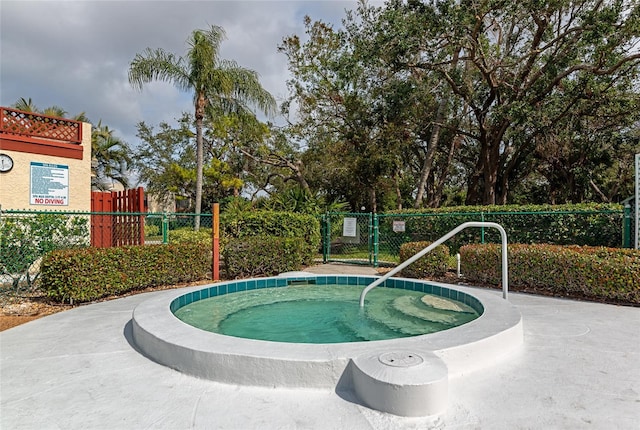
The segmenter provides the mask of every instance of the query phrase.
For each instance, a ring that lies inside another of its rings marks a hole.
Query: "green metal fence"
[[[605,246],[610,247],[631,247],[631,241],[628,233],[631,229],[630,218],[624,211],[608,210],[602,211],[499,212],[447,213],[394,214],[372,214],[332,213],[323,215],[323,262],[347,262],[374,265],[399,263],[399,247],[406,242],[424,241],[433,242],[464,222],[475,221],[495,222],[503,226],[507,232],[510,243]],[[499,233],[492,229],[470,229],[461,232],[446,243],[452,253],[457,253],[461,245],[476,243],[500,243]],[[353,237],[344,232],[353,234],[353,228],[344,228],[346,222],[348,227],[354,223],[354,218],[359,229]],[[368,224],[368,232],[363,230]]]
[[[112,244],[155,244],[166,244],[173,240],[183,241],[193,237],[193,228],[196,214],[186,213],[127,213],[2,210],[0,214],[0,287],[2,291],[16,293],[33,291],[37,287],[42,257],[50,251],[95,246],[97,236],[110,238]],[[212,214],[200,214],[200,237],[211,238]],[[131,218],[142,221],[136,225],[130,223]]]
[[[328,213],[323,215],[321,221],[323,262],[336,261],[347,262],[357,264],[375,265],[374,256],[377,254],[373,251],[375,235],[373,233],[373,214],[369,213]]]
[[[631,217],[627,211],[614,211],[516,212],[440,213],[405,214],[340,213],[327,213],[322,216],[322,255],[325,262],[340,261],[374,266],[399,263],[399,246],[410,241],[434,241],[466,221],[489,221],[501,224],[507,232],[510,243],[546,243],[616,247],[631,247]],[[92,238],[96,236],[96,224],[108,220],[115,222],[133,218],[141,220],[139,224],[126,224],[102,234],[112,235],[113,243],[129,243],[132,236],[142,234],[144,244],[165,244],[174,240],[184,241],[193,237],[193,228],[196,215],[189,213],[132,213],[55,212],[4,210],[0,212],[0,285],[3,290],[28,291],[36,285],[40,271],[40,261],[45,254],[53,250],[92,246]],[[446,243],[454,254],[460,246],[470,243],[500,242],[499,234],[493,230],[468,229]],[[211,238],[212,214],[201,214],[199,238]]]

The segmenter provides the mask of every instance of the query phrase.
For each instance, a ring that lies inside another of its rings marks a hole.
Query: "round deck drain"
[[[424,359],[419,354],[408,352],[387,352],[389,353],[384,353],[379,356],[379,361],[384,364],[388,366],[397,367],[411,367],[419,365],[423,363]]]

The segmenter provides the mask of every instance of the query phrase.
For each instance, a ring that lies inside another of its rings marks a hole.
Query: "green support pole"
[[[167,213],[163,213],[162,222],[162,236],[163,244],[168,244],[168,237],[169,223]]]
[[[631,239],[631,222],[632,218],[631,213],[631,207],[629,204],[625,204],[624,208],[623,227],[623,242],[622,244],[623,248],[632,248]]]
[[[368,251],[368,255],[369,265],[372,265],[374,260],[373,237],[373,220],[372,213],[369,213],[368,216]]]
[[[379,237],[379,220],[377,214],[374,213],[373,216],[373,260],[373,267],[378,267]]]
[[[330,250],[330,217],[328,214],[324,214],[322,218],[322,233],[323,239],[322,237],[323,249],[323,262],[324,264],[328,263]]]
[[[484,227],[481,227],[481,243],[484,244],[485,242],[485,232]],[[484,216],[484,212],[481,212],[481,221],[484,222],[485,222]]]

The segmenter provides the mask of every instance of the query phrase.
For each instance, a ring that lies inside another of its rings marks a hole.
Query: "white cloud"
[[[137,91],[130,86],[127,79],[128,67],[134,56],[148,48],[160,48],[182,56],[187,50],[186,42],[192,30],[216,24],[223,27],[228,35],[221,47],[221,57],[258,72],[264,87],[281,101],[286,95],[287,65],[285,56],[276,50],[284,37],[294,34],[303,35],[303,15],[339,25],[345,9],[354,7],[357,1],[130,1],[59,1],[1,0],[0,9],[0,106],[13,105],[20,97],[31,98],[40,109],[57,104],[73,115],[83,112],[93,121],[101,120],[131,144],[136,144],[135,129],[137,123],[143,121],[152,126],[164,121],[171,122],[183,112],[191,110],[192,94],[180,93],[171,83],[154,82]]]

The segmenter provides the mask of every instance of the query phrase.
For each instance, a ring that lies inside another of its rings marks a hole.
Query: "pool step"
[[[356,396],[368,407],[400,416],[430,416],[445,413],[448,401],[448,370],[446,364],[434,354],[429,352],[390,351],[359,356],[351,360],[353,390]]]
[[[425,304],[417,297],[402,296],[397,298],[390,303],[375,304],[369,305],[371,310],[369,314],[370,318],[378,322],[387,326],[390,330],[410,336],[425,334],[447,329],[460,324],[472,318],[472,314],[465,314],[457,315],[451,311],[444,311],[430,307]]]

